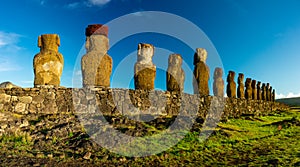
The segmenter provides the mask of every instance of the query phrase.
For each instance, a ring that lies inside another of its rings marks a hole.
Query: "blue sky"
[[[237,73],[242,72],[248,77],[265,82],[269,82],[276,90],[279,97],[300,96],[300,68],[299,64],[300,52],[299,42],[300,32],[300,1],[296,0],[285,1],[281,0],[212,0],[208,1],[196,0],[184,1],[178,0],[62,0],[12,0],[0,2],[0,82],[9,81],[24,87],[32,87],[34,78],[32,64],[34,55],[40,51],[37,45],[37,37],[42,34],[49,33],[56,33],[60,35],[61,43],[60,52],[64,55],[65,63],[61,84],[61,86],[72,87],[73,74],[80,73],[73,67],[78,67],[78,59],[83,53],[82,48],[85,41],[84,30],[88,24],[99,23],[105,24],[124,15],[135,12],[136,17],[144,18],[143,11],[160,11],[177,15],[198,26],[208,37],[218,53],[225,72],[224,79],[230,69]],[[182,54],[187,66],[192,68],[192,60],[194,49],[189,47],[185,43],[167,35],[152,33],[142,33],[133,35],[119,41],[108,53],[113,57],[115,70],[125,57],[136,56],[137,43],[142,42],[151,43],[158,48],[154,57],[161,57],[156,62],[167,60],[168,54],[173,52]],[[165,89],[165,72],[158,70],[156,85],[157,89]],[[121,78],[117,77],[114,81],[116,87],[120,86]],[[133,72],[133,67],[127,66],[128,76]],[[200,41],[204,39],[199,39],[199,47],[203,47]],[[211,74],[215,66],[210,66]],[[189,32],[187,27],[181,31]],[[131,84],[127,85],[132,88],[132,79]],[[188,34],[191,39],[193,34]],[[118,29],[122,32],[122,26]],[[209,51],[208,57],[212,57]],[[164,66],[168,62],[163,62]]]

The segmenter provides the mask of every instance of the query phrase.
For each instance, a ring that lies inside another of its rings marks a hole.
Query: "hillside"
[[[280,102],[286,104],[290,106],[300,106],[300,97],[295,97],[297,98],[290,98],[278,99],[275,101]]]

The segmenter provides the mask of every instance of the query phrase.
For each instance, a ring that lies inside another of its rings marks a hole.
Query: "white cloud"
[[[275,98],[276,96],[276,99],[288,98],[299,97],[300,97],[300,93],[297,93],[295,94],[291,92],[286,95],[282,94],[276,94]]]
[[[110,2],[112,0],[88,0],[87,4],[88,2],[88,5],[93,6],[102,6]]]
[[[14,58],[13,58],[15,54],[19,52],[19,51],[23,48],[17,45],[21,36],[21,35],[14,33],[9,33],[1,31],[0,32],[0,72],[9,71],[15,71],[20,70],[20,66],[16,64]]]
[[[0,48],[3,47],[7,46],[16,45],[16,43],[20,40],[18,39],[22,36],[21,35],[14,33],[8,33],[1,31],[0,32]]]
[[[70,9],[74,9],[80,7],[81,3],[79,2],[73,2],[75,3],[71,3],[67,5],[65,6]]]

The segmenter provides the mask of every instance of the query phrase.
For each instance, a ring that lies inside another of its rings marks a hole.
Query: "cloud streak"
[[[88,0],[88,4],[95,6],[102,6],[110,2],[112,0]]]
[[[300,97],[300,93],[295,93],[291,92],[286,95],[282,94],[276,94],[276,97],[275,95],[276,99],[288,98],[299,97]]]

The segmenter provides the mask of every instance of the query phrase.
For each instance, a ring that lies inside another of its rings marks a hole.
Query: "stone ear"
[[[38,47],[42,48],[40,47],[42,47],[42,37],[40,36],[38,36]]]
[[[58,35],[56,35],[56,37],[57,45],[60,46],[60,39]]]

